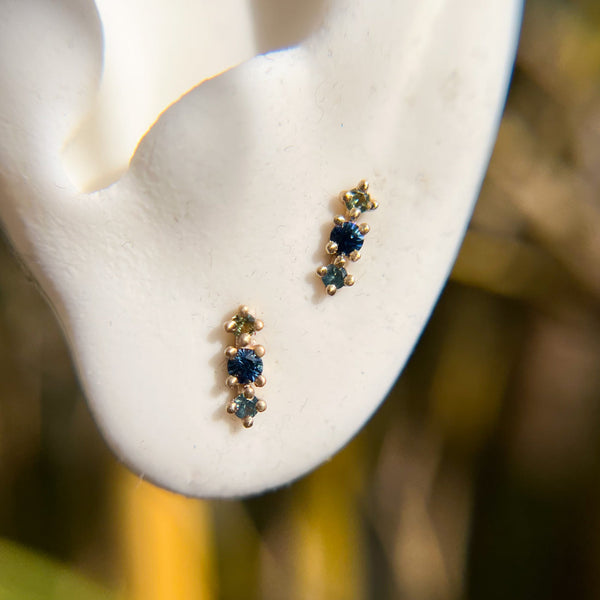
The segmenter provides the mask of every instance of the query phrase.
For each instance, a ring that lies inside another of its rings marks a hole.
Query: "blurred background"
[[[171,494],[138,479],[116,463],[91,421],[60,331],[51,312],[3,242],[0,248],[0,600],[78,600],[401,599],[405,600],[600,599],[600,3],[595,0],[530,0],[527,5],[521,43],[505,116],[482,193],[452,276],[406,369],[384,405],[355,440],[324,467],[284,489],[245,501],[197,501]]]

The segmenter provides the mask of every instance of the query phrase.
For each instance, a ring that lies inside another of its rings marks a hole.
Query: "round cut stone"
[[[346,270],[342,267],[337,266],[333,264],[327,265],[327,272],[322,279],[325,286],[331,285],[335,285],[338,289],[344,286],[344,279],[347,274]]]
[[[354,208],[358,208],[362,212],[366,212],[374,207],[368,192],[357,188],[355,188],[344,194],[344,202],[348,210],[352,210]]]
[[[257,356],[254,350],[246,348],[238,349],[236,356],[228,360],[228,374],[237,377],[239,384],[245,384],[254,382],[258,376],[262,374],[263,368],[263,362],[261,358]]]
[[[247,399],[242,393],[234,399],[236,407],[235,414],[238,418],[243,419],[247,417],[254,417],[257,413],[256,405],[257,399],[256,397],[252,399]]]
[[[255,317],[251,315],[244,315],[236,314],[232,319],[235,324],[235,326],[232,332],[237,336],[239,336],[245,333],[252,335],[255,333]]]
[[[334,242],[338,245],[338,253],[348,255],[355,250],[359,250],[362,248],[364,241],[364,236],[360,231],[358,225],[352,222],[345,222],[341,225],[335,226],[332,230],[330,236],[330,240]]]

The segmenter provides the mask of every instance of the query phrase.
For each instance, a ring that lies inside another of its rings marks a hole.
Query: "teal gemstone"
[[[344,194],[344,202],[348,210],[352,210],[354,208],[358,208],[361,212],[365,212],[373,208],[373,202],[371,201],[370,194],[366,191],[358,188],[354,188]]]
[[[335,285],[338,289],[344,286],[344,280],[347,275],[347,271],[342,267],[337,266],[333,264],[327,265],[327,272],[322,278],[323,283],[326,287],[330,285]]]
[[[236,407],[235,414],[238,418],[243,419],[247,417],[253,417],[257,414],[256,403],[258,398],[248,399],[242,394],[241,394],[234,399]]]

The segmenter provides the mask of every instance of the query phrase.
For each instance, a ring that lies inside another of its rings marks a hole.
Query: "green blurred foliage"
[[[111,600],[116,597],[108,591],[82,577],[66,567],[5,540],[0,540],[0,600],[64,600],[68,599],[87,600]]]

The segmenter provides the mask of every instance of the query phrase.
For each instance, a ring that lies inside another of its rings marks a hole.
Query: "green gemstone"
[[[233,332],[237,337],[245,333],[252,335],[256,332],[255,323],[255,318],[251,315],[241,315],[237,314],[232,319],[235,325]]]
[[[367,191],[358,188],[354,188],[344,194],[344,201],[347,209],[350,210],[357,207],[361,212],[365,212],[373,208],[373,204],[371,200],[370,195]]]

